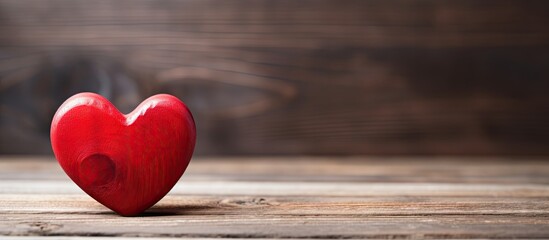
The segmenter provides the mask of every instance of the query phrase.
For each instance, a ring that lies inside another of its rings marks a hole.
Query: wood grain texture
[[[24,236],[77,237],[81,236],[170,238],[175,237],[208,238],[375,238],[379,239],[442,238],[549,238],[549,164],[541,159],[409,159],[405,158],[395,159],[354,157],[345,161],[335,158],[195,158],[184,177],[166,197],[140,217],[127,218],[118,216],[91,199],[69,181],[54,162],[39,158],[4,158],[0,163],[0,236]]]
[[[549,154],[549,100],[547,95],[549,72],[549,2],[537,0],[486,1],[392,0],[238,0],[232,1],[202,0],[120,1],[116,0],[86,1],[60,0],[1,0],[0,5],[0,101],[1,153],[48,153],[47,128],[55,110],[68,96],[80,91],[96,91],[109,98],[124,112],[130,112],[142,99],[159,92],[171,93],[184,100],[195,114],[198,130],[197,154],[523,154]]]

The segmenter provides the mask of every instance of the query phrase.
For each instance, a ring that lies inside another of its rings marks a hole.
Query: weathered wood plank
[[[410,183],[432,182],[443,183],[484,183],[529,184],[545,184],[549,183],[547,176],[549,167],[544,158],[521,157],[507,158],[471,157],[467,158],[445,157],[395,157],[391,158],[367,157],[338,157],[340,158],[320,157],[251,157],[215,158],[195,157],[184,176],[185,181],[280,181],[331,182],[358,182],[381,183],[401,182]],[[11,157],[0,159],[0,179],[5,180],[55,179],[60,180],[67,178],[53,158],[37,157]]]
[[[255,161],[251,158],[213,159],[197,159],[189,168],[189,172],[164,199],[140,217],[127,218],[118,216],[87,196],[63,175],[54,161],[28,158],[10,158],[0,162],[0,236],[65,236],[141,237],[244,238],[380,238],[384,239],[407,238],[549,238],[549,224],[549,163],[536,160],[517,161],[513,160],[447,159],[443,161],[361,158],[338,161],[333,158],[275,158],[265,158]],[[471,183],[468,171],[486,172],[487,176],[484,183]],[[378,175],[375,181],[352,178],[361,172]],[[457,173],[446,182],[435,176],[448,173],[450,168]],[[407,182],[402,180],[413,179],[412,174],[424,174],[420,181]],[[326,181],[321,178],[333,179],[334,173],[342,178],[338,181]],[[14,171],[27,176],[38,173],[32,178],[17,177]],[[506,175],[520,180],[514,183],[504,179]],[[238,174],[264,177],[233,177]],[[284,177],[276,177],[277,172],[282,172]],[[215,176],[225,171],[225,175]],[[260,181],[247,181],[254,178]]]
[[[143,217],[125,218],[113,214],[85,196],[61,196],[50,197],[46,196],[41,202],[34,199],[20,200],[25,196],[11,196],[18,199],[11,201],[29,203],[37,208],[28,207],[21,211],[16,207],[12,210],[0,212],[3,217],[0,221],[0,234],[9,235],[61,235],[128,236],[209,237],[286,237],[365,238],[408,238],[412,237],[459,238],[498,237],[498,238],[547,237],[549,232],[546,227],[549,222],[547,199],[537,199],[495,200],[461,199],[457,202],[449,198],[427,202],[421,199],[410,198],[392,199],[355,199],[350,202],[340,199],[304,198],[268,199],[257,201],[244,198],[238,199],[224,199],[195,196],[187,197],[169,197],[147,212]],[[509,207],[511,211],[501,211]]]
[[[264,238],[387,238],[415,238],[419,237],[430,238],[547,238],[547,232],[546,227],[549,221],[534,217],[519,217],[505,218],[490,216],[450,216],[438,217],[424,216],[411,218],[390,216],[382,217],[366,217],[357,222],[357,218],[339,217],[324,217],[320,216],[306,217],[299,216],[295,217],[260,217],[254,216],[243,219],[238,216],[166,216],[158,217],[152,216],[128,220],[117,216],[101,215],[97,216],[81,215],[67,215],[63,216],[45,215],[36,215],[32,216],[33,221],[29,221],[29,215],[10,215],[7,219],[18,224],[4,225],[0,231],[3,235],[31,234],[38,235],[108,236],[177,237],[208,237],[245,238],[249,237]]]
[[[453,196],[457,197],[466,196],[489,196],[512,197],[516,196],[535,197],[546,197],[549,193],[549,186],[529,184],[508,185],[504,184],[451,184],[429,183],[353,183],[349,182],[327,183],[293,182],[241,182],[219,181],[191,181],[177,184],[170,193],[177,194],[218,195],[239,195],[270,196],[312,196],[323,197],[338,196],[342,197],[369,196]],[[67,194],[82,194],[81,190],[74,184],[68,180],[63,181],[5,180],[0,183],[1,193],[34,194],[60,193]]]
[[[97,240],[106,239],[112,239],[112,237],[90,236],[40,236],[40,240],[88,240],[93,239]],[[20,240],[37,239],[37,236],[2,236],[2,240]],[[130,240],[143,239],[143,237],[117,237],[116,240]],[[174,238],[164,237],[160,238],[156,237],[147,237],[146,240],[163,240],[172,239]],[[192,238],[195,240],[219,240],[219,238]],[[234,240],[239,240],[244,239],[251,240],[255,240],[258,238],[231,238]]]
[[[405,194],[388,196],[350,196],[346,197],[336,196],[282,196],[256,195],[243,193],[239,195],[220,194],[212,195],[187,194],[183,195],[171,193],[148,211],[145,215],[232,215],[246,217],[251,216],[334,216],[355,218],[382,216],[392,216],[403,217],[460,215],[461,216],[485,215],[496,216],[549,217],[548,213],[549,207],[548,194],[542,197],[521,196],[517,197],[485,195],[475,196],[438,196],[434,195],[422,196]],[[103,215],[113,213],[89,197],[82,194],[42,194],[38,195],[16,194],[1,194],[0,200],[3,204],[0,208],[0,214],[43,214],[50,215],[77,214]]]
[[[113,239],[112,237],[90,236],[40,236],[40,240],[88,240],[93,239],[97,240],[106,239]],[[37,236],[2,236],[2,240],[20,240],[37,239]],[[143,237],[117,237],[116,240],[130,240],[143,239]],[[174,239],[169,237],[160,237],[162,238],[154,237],[147,237],[146,240],[161,240]],[[195,240],[218,240],[221,238],[192,238]],[[234,240],[240,240],[244,239],[251,240],[255,240],[259,238],[231,238]]]

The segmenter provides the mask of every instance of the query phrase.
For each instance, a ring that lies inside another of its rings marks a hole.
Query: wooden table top
[[[379,238],[383,239],[404,238],[549,238],[549,162],[542,159],[430,158],[375,158],[355,157],[342,159],[338,158],[195,158],[181,180],[168,195],[140,217],[121,217],[94,201],[69,180],[52,158],[25,157],[1,157],[0,162],[0,238],[17,239],[21,236],[47,236],[51,238],[80,237],[150,237],[163,238],[180,237],[203,238]]]

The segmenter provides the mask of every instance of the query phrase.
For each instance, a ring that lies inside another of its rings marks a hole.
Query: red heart
[[[166,195],[183,174],[190,161],[194,149],[196,136],[195,126],[191,113],[182,101],[171,95],[163,94],[153,96],[144,101],[132,112],[126,115],[121,114],[108,100],[94,93],[80,93],[66,100],[56,113],[51,126],[51,134],[52,148],[59,163],[70,178],[84,191],[99,202],[123,216],[137,215],[153,205]]]

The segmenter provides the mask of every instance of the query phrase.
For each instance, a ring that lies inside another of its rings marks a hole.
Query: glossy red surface
[[[189,163],[195,146],[196,132],[194,121],[191,113],[182,101],[171,95],[163,94],[153,96],[144,101],[131,113],[123,115],[106,99],[94,93],[80,93],[66,100],[54,116],[51,128],[52,148],[59,163],[70,178],[84,191],[99,202],[121,215],[128,216],[137,215],[153,205],[169,192],[183,174]]]

